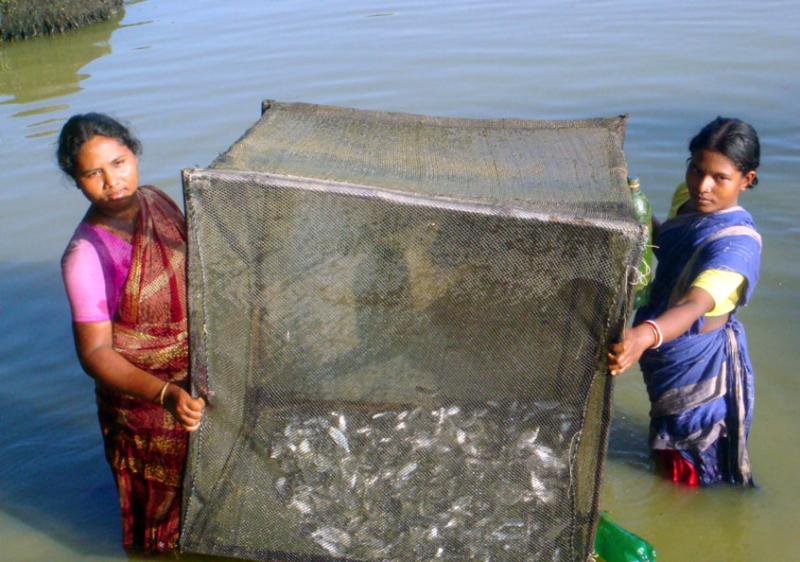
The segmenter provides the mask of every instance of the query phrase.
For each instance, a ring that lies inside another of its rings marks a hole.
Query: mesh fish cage
[[[605,374],[604,349],[621,328],[630,296],[627,275],[640,256],[645,238],[630,206],[623,151],[625,118],[555,121],[454,119],[266,101],[261,119],[208,168],[183,171],[189,238],[189,288],[191,364],[196,391],[211,397],[204,424],[192,438],[186,476],[181,544],[183,551],[264,560],[399,560],[585,561],[591,553],[609,421],[611,380]]]

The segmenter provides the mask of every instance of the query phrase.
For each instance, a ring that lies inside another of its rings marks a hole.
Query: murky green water
[[[743,312],[757,375],[757,403],[750,450],[760,489],[743,493],[733,489],[687,490],[664,483],[651,473],[646,448],[648,403],[638,373],[627,374],[617,386],[615,417],[601,505],[621,523],[654,542],[661,561],[797,561],[800,493],[795,476],[800,457],[796,410],[800,272],[800,192],[795,185],[800,157],[800,33],[800,8],[792,1],[655,3],[641,1],[425,2],[198,1],[188,4],[170,0],[129,3],[123,18],[68,34],[0,47],[0,410],[0,560],[123,560],[113,483],[102,455],[90,379],[81,373],[73,352],[67,308],[58,272],[58,257],[86,205],[74,188],[58,174],[53,155],[55,135],[64,119],[75,112],[101,110],[131,121],[145,144],[140,176],[180,199],[179,168],[207,164],[258,118],[261,98],[468,117],[570,118],[630,113],[627,161],[663,217],[672,188],[681,178],[688,139],[701,125],[718,114],[739,116],[754,123],[763,140],[762,183],[742,200],[754,214],[765,240],[762,278],[751,307]]]

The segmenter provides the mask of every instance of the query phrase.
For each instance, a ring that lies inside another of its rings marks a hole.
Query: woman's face
[[[695,210],[701,213],[710,213],[726,209],[738,205],[738,195],[749,187],[755,176],[755,171],[743,173],[737,168],[734,162],[719,152],[707,150],[700,150],[692,155],[688,164],[685,178]]]
[[[135,203],[134,198],[138,184],[138,162],[134,153],[125,145],[113,138],[97,135],[92,137],[81,146],[76,161],[76,183],[88,200],[100,211],[106,214],[113,215],[123,212]]]

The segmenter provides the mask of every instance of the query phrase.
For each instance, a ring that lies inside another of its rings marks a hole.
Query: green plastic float
[[[648,542],[614,522],[606,512],[601,512],[595,539],[595,552],[603,562],[656,562],[656,549]]]

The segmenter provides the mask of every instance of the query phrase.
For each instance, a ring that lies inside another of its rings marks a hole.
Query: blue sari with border
[[[754,485],[746,443],[752,418],[754,396],[753,371],[748,354],[744,328],[736,318],[734,309],[724,327],[702,334],[703,316],[682,335],[656,349],[647,350],[639,360],[651,403],[650,447],[655,450],[675,450],[695,467],[702,486],[724,480],[737,485]],[[655,242],[658,266],[653,284],[650,303],[637,312],[635,323],[656,318],[683,296],[699,273],[712,268],[736,272],[746,278],[746,286],[736,307],[747,305],[758,280],[761,249],[761,240],[750,214],[740,206],[708,214],[692,213],[678,216],[664,223]]]

